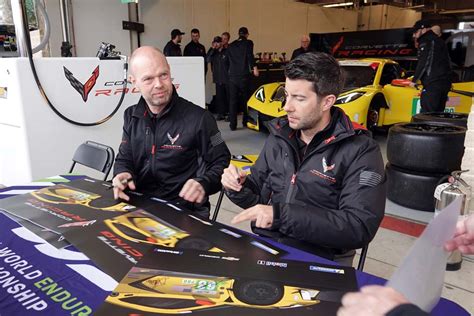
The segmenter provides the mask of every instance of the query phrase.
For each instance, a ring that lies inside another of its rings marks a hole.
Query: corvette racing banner
[[[0,221],[2,225],[0,232],[0,315],[46,315],[50,316],[61,315],[92,315],[95,310],[117,284],[111,277],[101,271],[84,255],[71,246],[61,249],[51,246],[42,239],[6,216],[0,213]]]

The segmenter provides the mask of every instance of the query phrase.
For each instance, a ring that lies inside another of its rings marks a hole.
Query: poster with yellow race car
[[[267,257],[234,255],[219,253],[206,253],[191,251],[174,251],[163,249],[156,249],[146,254],[144,259],[128,273],[106,300],[105,304],[97,311],[95,315],[158,315],[181,314],[218,315],[335,315],[343,293],[357,289],[354,269],[311,263],[281,260],[272,260]]]

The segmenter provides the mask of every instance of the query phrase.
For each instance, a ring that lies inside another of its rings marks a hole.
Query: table
[[[17,315],[36,315],[43,314],[46,302],[41,298],[39,293],[46,295],[57,304],[49,304],[47,311],[49,315],[88,315],[100,306],[109,293],[115,288],[117,282],[96,267],[90,259],[76,249],[72,245],[60,250],[50,245],[40,238],[0,212],[0,224],[2,228],[0,232],[0,314]],[[45,179],[26,185],[11,186],[0,190],[0,199],[30,192],[51,185],[83,178],[79,175],[64,175]],[[330,261],[285,245],[280,244],[266,238],[261,238],[288,252],[284,259],[331,264],[336,264]],[[433,311],[431,315],[470,315],[464,309],[452,301],[442,298]],[[387,280],[356,270],[357,279],[360,286],[371,284],[384,284]],[[30,291],[26,289],[36,289]]]

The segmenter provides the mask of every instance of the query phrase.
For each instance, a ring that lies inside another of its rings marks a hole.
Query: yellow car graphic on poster
[[[345,78],[343,91],[337,99],[335,105],[344,110],[351,120],[368,128],[380,127],[402,122],[409,122],[412,116],[420,112],[419,102],[422,86],[414,88],[408,86],[408,80],[401,79],[403,72],[399,64],[391,59],[366,58],[368,59],[347,59],[339,60]],[[249,99],[247,105],[249,117],[247,127],[259,131],[264,123],[274,118],[286,115],[283,102],[285,95],[284,82],[277,82],[260,86]],[[446,106],[445,112],[469,113],[472,102],[472,94],[474,90],[474,82],[453,83]]]
[[[182,314],[216,307],[231,306],[264,309],[284,309],[313,305],[319,303],[318,296],[320,290],[289,286],[279,282],[253,279],[237,279],[226,277],[181,273],[168,271],[146,269],[135,267],[106,300],[109,303],[143,312],[173,314]]]
[[[42,189],[29,193],[37,199],[44,202],[54,204],[62,204],[81,205],[93,209],[105,211],[126,212],[136,209],[137,208],[124,202],[117,203],[114,200],[111,205],[111,199],[101,199],[100,195],[75,188],[74,189],[66,186],[59,185],[54,187]]]
[[[213,252],[225,252],[215,246],[207,240],[199,237],[192,236],[188,233],[150,214],[142,214],[138,211],[106,220],[103,222],[116,234],[127,240],[138,243],[146,243],[171,248],[181,248],[201,250]]]

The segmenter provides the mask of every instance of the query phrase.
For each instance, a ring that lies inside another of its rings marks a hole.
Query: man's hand
[[[221,182],[223,186],[226,190],[231,190],[239,192],[242,188],[242,186],[245,181],[247,174],[246,172],[242,170],[231,164],[230,164],[228,168],[224,169],[223,174],[221,180]]]
[[[257,67],[254,67],[253,70],[253,74],[255,77],[259,77],[259,71]]]
[[[342,305],[337,312],[337,316],[382,316],[397,306],[403,304],[409,303],[407,299],[403,295],[392,288],[388,287],[371,285],[373,286],[368,286],[362,287],[360,292],[349,293],[343,296],[342,301]]]
[[[119,199],[119,198],[124,200],[129,201],[130,197],[123,192],[127,187],[131,190],[135,190],[136,189],[135,185],[133,181],[129,181],[133,178],[131,174],[127,172],[123,172],[123,173],[118,174],[113,178],[112,182],[114,195],[114,199]]]
[[[459,221],[458,221],[455,234],[453,238],[445,243],[445,250],[452,251],[458,249],[461,253],[466,254],[474,254],[474,214],[471,214],[470,216]]]
[[[261,228],[270,228],[273,223],[273,207],[270,205],[259,204],[245,210],[233,218],[231,222],[232,224],[236,224],[248,220],[252,221],[256,220],[256,227]]]
[[[180,197],[189,202],[194,203],[202,203],[204,200],[206,193],[202,185],[197,181],[193,179],[188,179],[181,190],[179,194]]]

